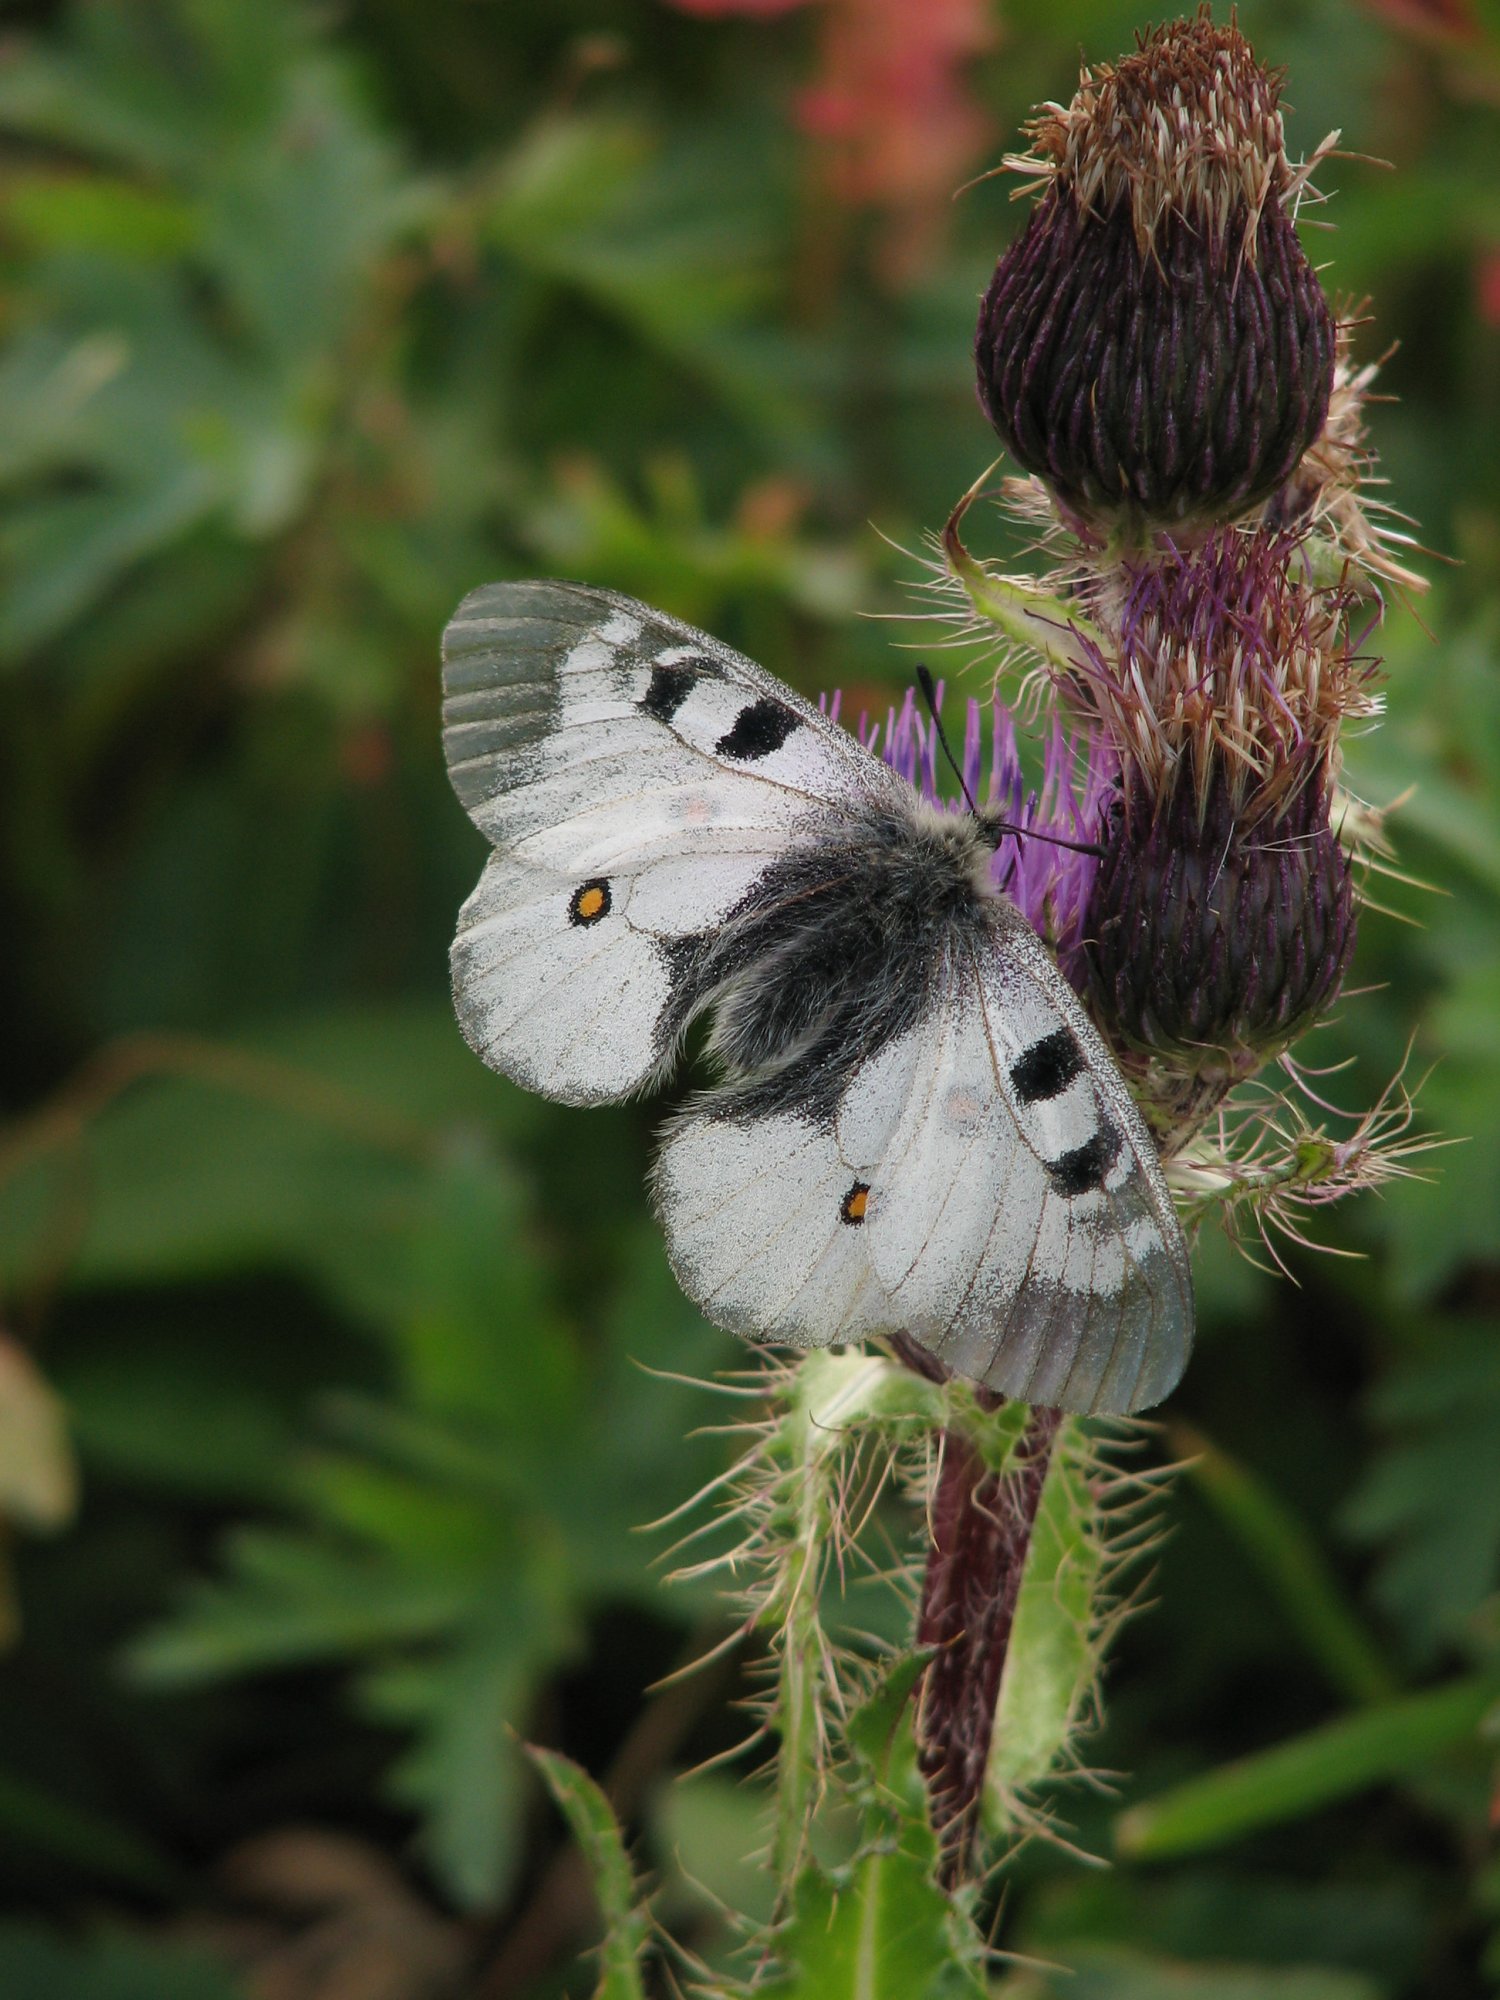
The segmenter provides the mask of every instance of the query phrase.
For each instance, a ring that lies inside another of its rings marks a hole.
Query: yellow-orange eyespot
[[[594,878],[582,884],[574,891],[569,904],[569,922],[575,925],[586,926],[597,922],[610,912],[612,901],[609,882],[603,878]]]
[[[845,1225],[860,1226],[865,1219],[869,1193],[868,1184],[856,1181],[840,1203],[840,1219]]]

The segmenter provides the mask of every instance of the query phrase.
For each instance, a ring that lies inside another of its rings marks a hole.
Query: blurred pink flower
[[[850,202],[900,203],[937,196],[946,200],[989,136],[989,121],[968,94],[961,76],[962,66],[993,43],[987,0],[826,0],[820,76],[801,97],[798,115],[805,130],[835,147],[835,185]]]
[[[883,209],[891,220],[881,250],[882,272],[895,285],[914,277],[942,232],[951,195],[982,155],[991,135],[990,121],[967,88],[963,73],[968,62],[994,44],[990,0],[820,0],[823,13],[817,76],[796,102],[798,124],[823,149],[831,190],[845,204]],[[680,10],[704,16],[771,16],[789,11],[803,0],[668,0]]]
[[[1489,248],[1481,252],[1476,265],[1475,282],[1477,306],[1481,322],[1490,329],[1500,329],[1500,248]]]
[[[737,16],[768,19],[790,12],[809,3],[809,0],[668,0],[677,11],[706,18],[715,18]]]

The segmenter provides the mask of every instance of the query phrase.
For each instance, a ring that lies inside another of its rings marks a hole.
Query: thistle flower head
[[[1030,175],[1042,198],[1022,234],[1001,257],[981,309],[975,347],[980,403],[1010,454],[1046,484],[1065,520],[1097,541],[1143,540],[1160,527],[1195,532],[1258,506],[1284,484],[1323,429],[1333,380],[1335,331],[1332,313],[1296,235],[1291,209],[1303,181],[1286,156],[1276,77],[1259,65],[1236,26],[1216,27],[1205,13],[1153,31],[1120,63],[1087,69],[1070,105],[1047,104],[1029,128],[1035,151],[1005,164]]]
[[[1346,722],[1378,715],[1377,666],[1348,637],[1353,589],[1315,583],[1306,532],[1223,526],[1186,549],[1173,544],[1073,567],[1055,577],[1053,599],[973,562],[957,533],[964,502],[943,537],[948,573],[969,604],[1003,632],[1028,622],[1049,634],[1038,675],[1072,719],[1068,768],[1077,773],[1063,834],[1101,848],[1097,863],[1022,838],[1018,899],[1049,942],[1127,1072],[1164,1152],[1185,1142],[1231,1087],[1283,1051],[1336,997],[1354,946],[1359,896],[1340,824],[1341,731]]]
[[[1152,1075],[1159,1132],[1174,1136],[1241,1078],[1252,1074],[1317,1019],[1337,993],[1355,940],[1357,906],[1351,866],[1330,820],[1328,795],[1316,776],[1256,823],[1241,822],[1227,781],[1216,773],[1202,802],[1188,786],[1149,802],[1124,788],[1099,833],[1105,851],[1081,929],[1085,989],[1117,1047],[1140,1059],[1129,1066]]]

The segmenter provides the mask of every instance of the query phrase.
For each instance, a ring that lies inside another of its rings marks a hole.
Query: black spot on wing
[[[1032,1044],[1011,1066],[1010,1077],[1020,1102],[1024,1107],[1056,1097],[1085,1069],[1085,1059],[1077,1038],[1068,1027],[1063,1026]]]
[[[652,666],[649,686],[637,706],[664,724],[670,724],[700,678],[699,670],[693,666],[656,664]]]
[[[1114,1126],[1106,1122],[1100,1125],[1087,1142],[1070,1150],[1045,1166],[1053,1190],[1070,1199],[1101,1188],[1107,1173],[1118,1153],[1121,1135]]]
[[[763,697],[739,711],[732,727],[715,745],[716,754],[740,761],[755,762],[771,754],[782,746],[802,722],[796,713],[772,697]]]

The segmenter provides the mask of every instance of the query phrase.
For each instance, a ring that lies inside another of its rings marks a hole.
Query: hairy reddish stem
[[[1060,1418],[1058,1411],[1038,1407],[1031,1412],[1015,1465],[1004,1473],[991,1472],[963,1437],[948,1431],[932,1511],[932,1532],[918,1628],[918,1644],[935,1649],[921,1686],[918,1726],[921,1765],[944,1852],[944,1872],[951,1882],[964,1874],[977,1829],[1000,1684],[1009,1645],[1027,1553]]]

